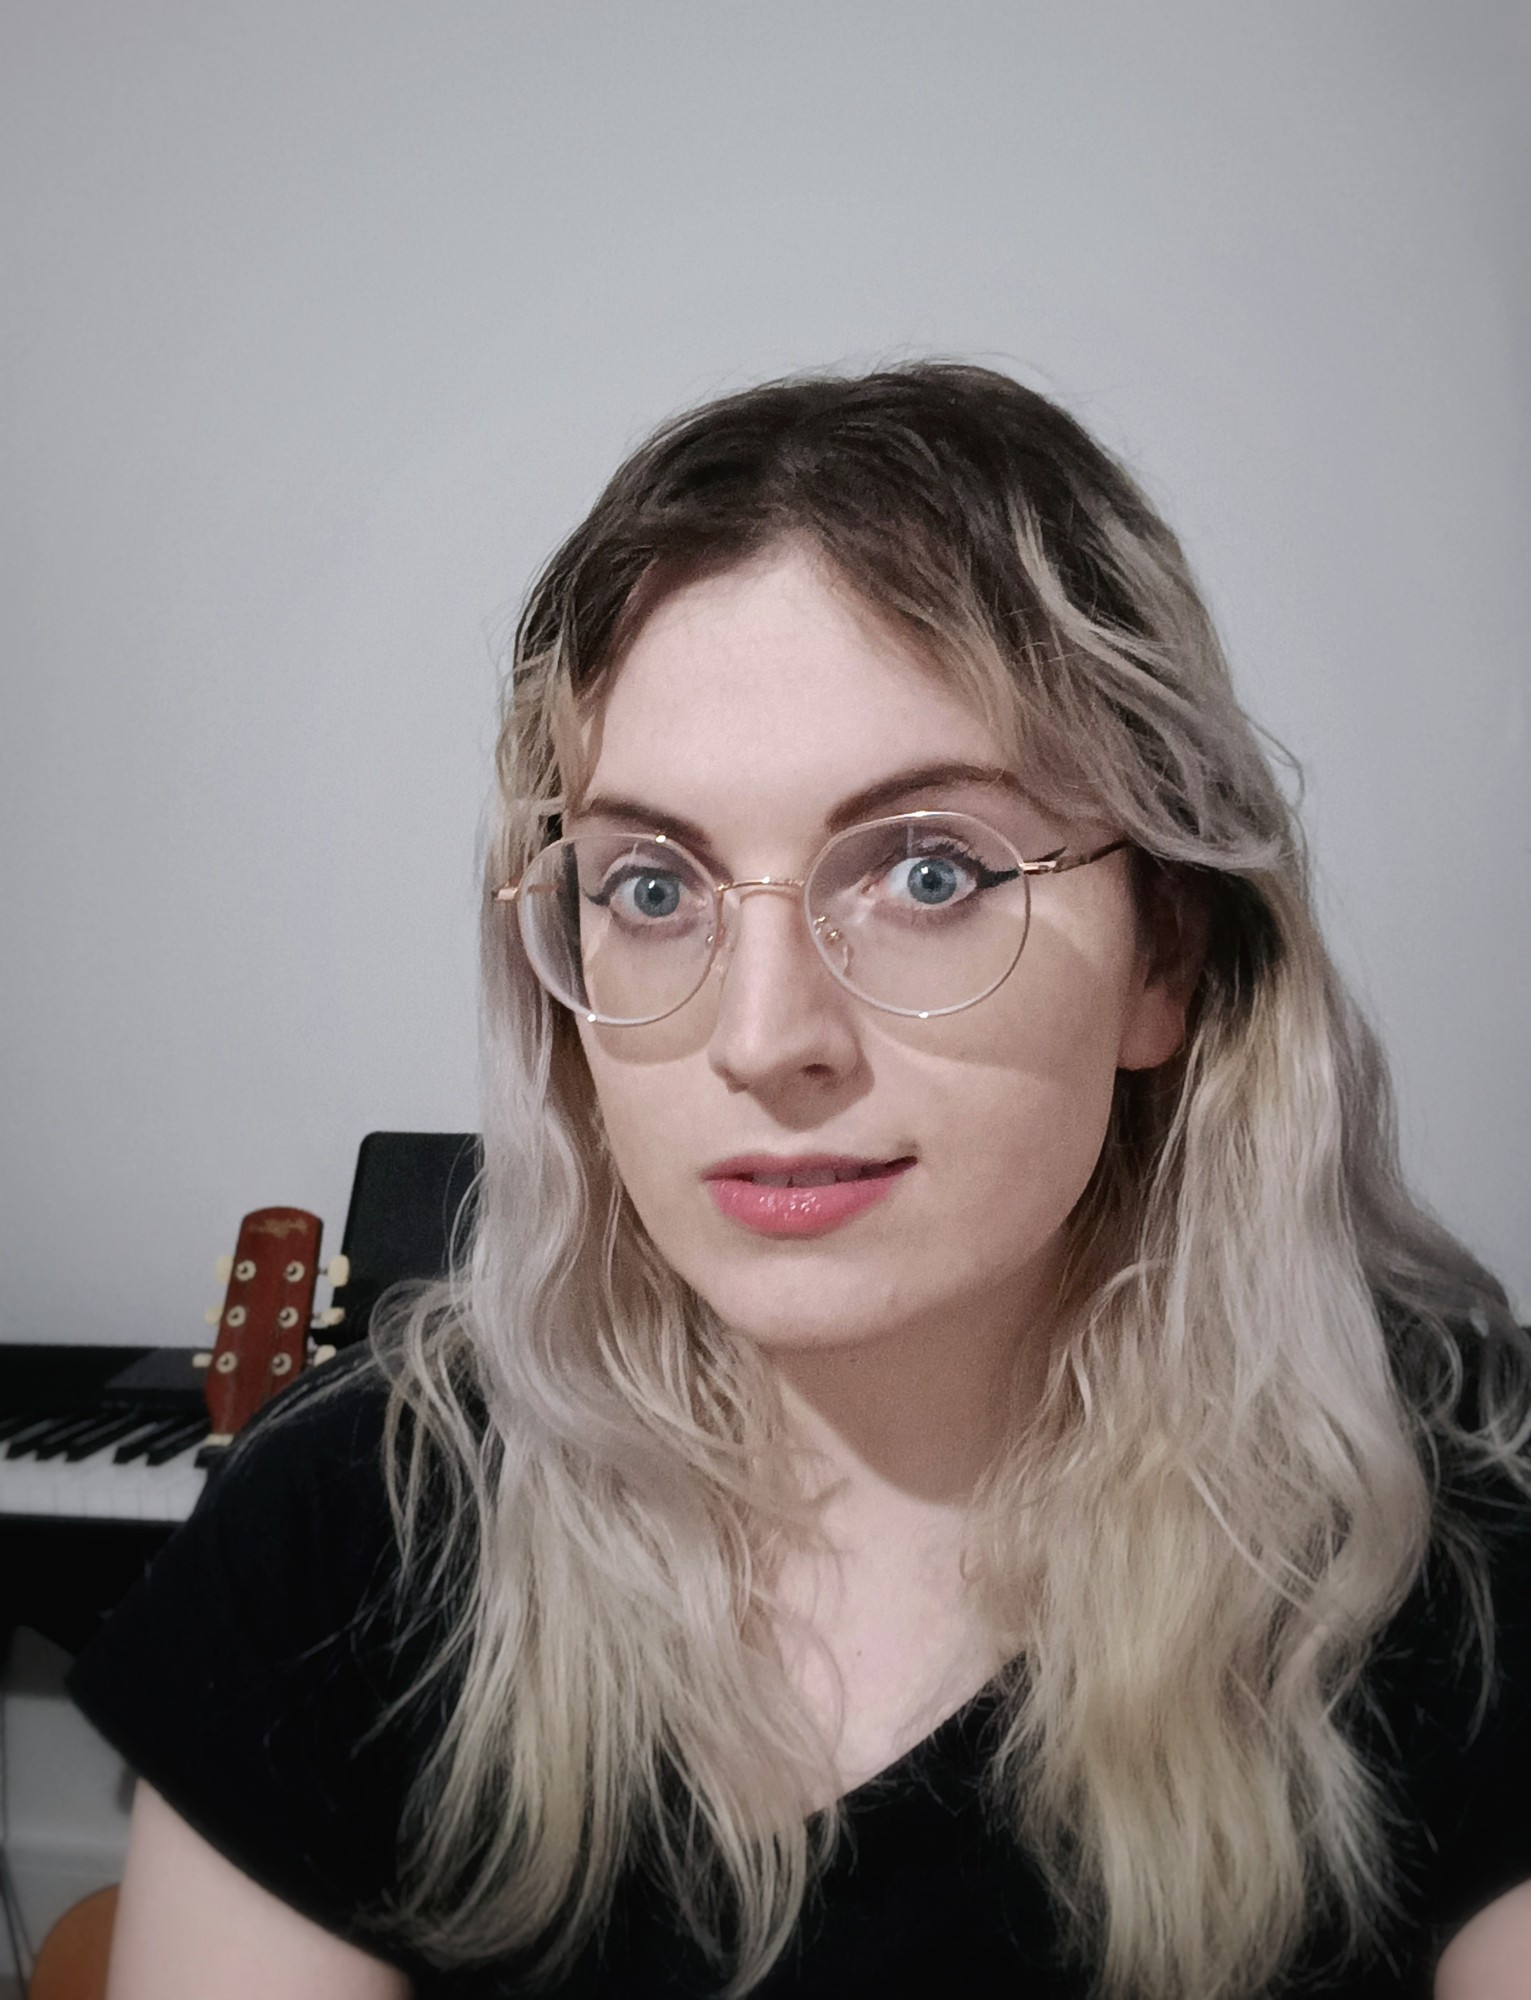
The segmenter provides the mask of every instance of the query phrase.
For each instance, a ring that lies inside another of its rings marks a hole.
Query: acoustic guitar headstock
[[[307,1361],[322,1225],[318,1217],[300,1209],[273,1207],[252,1211],[243,1218],[233,1258],[219,1261],[228,1281],[225,1299],[217,1318],[218,1338],[207,1363],[206,1394],[211,1430],[209,1445],[225,1445],[271,1396],[293,1379]]]

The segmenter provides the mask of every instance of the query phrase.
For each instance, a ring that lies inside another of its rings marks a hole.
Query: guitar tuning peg
[[[318,1365],[331,1360],[335,1357],[337,1350],[333,1344],[324,1343],[316,1347],[312,1357],[312,1365]]]
[[[195,1351],[191,1358],[193,1367],[202,1370],[208,1369],[212,1365],[213,1355],[211,1351]]]
[[[315,1324],[323,1328],[333,1328],[343,1323],[346,1316],[345,1308],[332,1306],[325,1309],[316,1316]]]
[[[350,1260],[343,1252],[330,1259],[326,1267],[325,1274],[330,1284],[338,1288],[346,1286],[350,1280]]]
[[[229,1254],[219,1255],[215,1261],[215,1277],[218,1282],[226,1286],[230,1280],[233,1270],[233,1257]]]
[[[209,1326],[217,1327],[222,1316],[222,1309],[216,1306],[208,1308],[204,1315],[204,1323]]]

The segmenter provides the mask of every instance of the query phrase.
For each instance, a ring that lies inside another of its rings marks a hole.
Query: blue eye
[[[657,919],[673,915],[679,906],[681,895],[680,883],[673,874],[647,873],[630,877],[625,885],[629,892],[630,905],[640,915]]]
[[[610,908],[622,918],[658,922],[674,916],[681,905],[684,886],[679,876],[670,871],[633,869],[604,884],[590,899],[593,903]]]
[[[902,858],[890,868],[884,880],[885,893],[925,909],[941,909],[964,900],[974,891],[980,872],[973,863],[945,854],[924,854]]]
[[[907,866],[902,885],[916,902],[926,906],[938,906],[948,902],[961,893],[963,885],[958,867],[950,858],[938,856],[925,856],[914,859]]]
[[[615,870],[586,898],[590,903],[609,910],[614,920],[631,932],[650,931],[669,936],[677,919],[682,923],[699,919],[707,901],[686,875],[668,867],[634,866]]]

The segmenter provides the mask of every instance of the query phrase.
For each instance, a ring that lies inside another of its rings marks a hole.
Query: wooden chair
[[[118,1894],[113,1885],[93,1893],[66,1911],[48,1932],[42,1944],[27,1989],[30,2000],[105,2000],[111,1939]]]

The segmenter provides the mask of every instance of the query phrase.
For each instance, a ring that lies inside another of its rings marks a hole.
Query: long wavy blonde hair
[[[1196,912],[1209,940],[1185,1049],[1158,1072],[1121,1076],[1106,1147],[1075,1215],[1048,1377],[973,1499],[970,1562],[977,1604],[1009,1658],[989,1798],[1048,1881],[1070,1945],[1107,2000],[1215,2000],[1265,1987],[1325,1911],[1363,1942],[1391,1896],[1385,1797],[1336,1715],[1437,1536],[1468,1581],[1480,1639],[1491,1637],[1481,1552],[1444,1491],[1446,1466],[1512,1463],[1527,1430],[1527,1364],[1501,1289],[1404,1191],[1383,1064],[1314,927],[1301,843],[1174,537],[1124,470],[1049,400],[987,369],[938,363],[769,383],[671,422],[629,459],[543,573],[523,610],[506,704],[487,884],[519,874],[577,785],[578,732],[652,607],[677,586],[792,544],[810,549],[994,724],[1042,805],[1109,821],[1132,839],[1144,907]],[[552,1982],[597,1930],[626,1871],[646,1870],[716,1966],[720,1993],[747,1994],[783,1948],[844,1824],[841,1807],[806,1813],[826,1754],[795,1704],[773,1635],[776,1558],[815,1535],[813,1512],[786,1472],[783,1418],[767,1369],[658,1257],[615,1175],[571,1020],[543,994],[496,907],[484,921],[485,1158],[474,1230],[454,1277],[396,1310],[374,1339],[390,1384],[389,1465],[407,1600],[448,1634],[433,1666],[447,1721],[413,1790],[400,1930],[440,1963],[520,1953]],[[1472,1423],[1461,1416],[1466,1329],[1483,1356]]]

